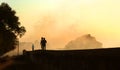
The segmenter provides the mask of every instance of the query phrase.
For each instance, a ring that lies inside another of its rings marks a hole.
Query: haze
[[[42,35],[43,36],[47,38],[48,44],[47,44],[49,48],[53,48],[54,49],[58,48],[62,48],[70,41],[76,38],[85,34],[90,34],[96,38],[99,41],[103,43],[103,47],[119,47],[120,45],[120,31],[119,33],[120,27],[119,28],[120,24],[120,0],[0,0],[0,4],[1,2],[5,2],[7,3],[17,12],[17,16],[19,16],[21,24],[25,26],[27,31],[25,35],[19,40],[22,42],[30,42],[34,43],[36,40],[39,41]]]

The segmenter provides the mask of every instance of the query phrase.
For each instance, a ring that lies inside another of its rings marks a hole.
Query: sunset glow
[[[103,43],[103,47],[120,47],[120,5],[120,0],[0,0],[0,3],[5,2],[9,4],[17,13],[17,16],[19,16],[21,24],[25,26],[27,31],[25,35],[19,40],[22,42],[30,42],[34,43],[37,39],[39,41],[41,37],[42,36],[46,37],[46,38],[48,42],[48,47],[53,49],[62,48],[70,41],[76,38],[85,34],[90,34],[96,38],[96,39],[102,43]]]

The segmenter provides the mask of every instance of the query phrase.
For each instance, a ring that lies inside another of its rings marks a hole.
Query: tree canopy
[[[25,33],[26,31],[24,26],[21,26],[20,22],[19,21],[19,17],[16,16],[16,12],[13,10],[12,9],[7,3],[2,3],[0,6],[0,56],[14,49],[15,49],[15,48],[18,43],[18,37],[22,37]]]

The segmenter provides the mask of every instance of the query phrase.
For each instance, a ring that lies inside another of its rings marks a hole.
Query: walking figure
[[[40,41],[41,48],[42,50],[46,50],[46,44],[47,42],[44,37],[41,37],[41,43]]]

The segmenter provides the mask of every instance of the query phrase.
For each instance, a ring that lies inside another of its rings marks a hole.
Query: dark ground
[[[15,56],[17,57],[12,57],[10,61],[13,61],[9,64],[5,66],[4,70],[120,70],[120,48],[112,48],[110,49],[102,49],[86,50],[52,50],[42,51],[38,50],[34,51],[28,51],[23,54],[25,55]]]

